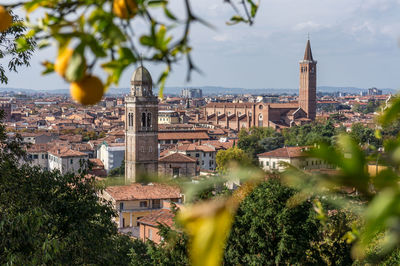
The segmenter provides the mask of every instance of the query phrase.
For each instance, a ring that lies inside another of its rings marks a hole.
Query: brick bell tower
[[[304,58],[300,63],[300,76],[299,99],[299,107],[303,109],[306,113],[308,118],[315,121],[316,113],[316,80],[317,68],[316,70],[317,61],[314,61],[311,49],[310,40],[308,40],[305,51]]]
[[[130,182],[136,182],[141,175],[157,175],[158,169],[158,101],[157,96],[154,96],[152,90],[152,79],[148,70],[142,64],[134,72],[131,79],[131,89],[130,94],[125,99],[125,143],[126,147],[125,156],[125,181]]]

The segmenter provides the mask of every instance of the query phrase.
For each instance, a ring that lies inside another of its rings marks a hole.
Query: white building
[[[197,160],[196,164],[200,167],[200,169],[206,170],[210,170],[212,171],[216,169],[216,155],[217,151],[216,151],[215,147],[214,147],[210,145],[203,145],[195,143],[190,143],[192,144],[185,144],[179,145],[176,147],[176,151],[170,151],[173,152],[178,152],[184,154]]]
[[[306,170],[319,169],[328,169],[333,168],[324,161],[320,159],[310,158],[306,156],[305,151],[310,148],[306,146],[300,147],[285,147],[266,152],[258,155],[260,165],[264,170],[269,171],[277,171],[281,172],[285,170],[286,166],[281,163],[288,163],[300,169]]]
[[[49,151],[48,156],[49,170],[53,170],[58,169],[62,174],[69,173],[77,173],[81,167],[87,167],[88,155],[82,152],[72,150],[68,147],[57,147]]]
[[[48,144],[31,144],[27,150],[27,154],[29,161],[32,166],[38,166],[44,170],[48,170],[49,169],[48,160]]]
[[[101,160],[103,162],[104,168],[107,172],[108,174],[110,170],[120,167],[123,162],[125,154],[125,143],[108,143],[104,142],[98,146],[97,151],[97,158]]]

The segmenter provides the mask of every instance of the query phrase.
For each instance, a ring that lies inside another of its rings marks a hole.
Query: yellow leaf
[[[178,218],[184,226],[191,239],[190,244],[190,252],[191,264],[194,266],[212,266],[221,265],[224,248],[232,224],[234,212],[232,205],[220,200],[221,201],[212,201],[196,205],[189,208],[185,208],[179,215]]]

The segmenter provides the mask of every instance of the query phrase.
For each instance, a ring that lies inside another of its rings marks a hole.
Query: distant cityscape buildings
[[[258,99],[255,103],[251,102],[231,103],[227,102],[213,103],[209,103],[203,108],[204,116],[204,121],[214,123],[212,124],[239,131],[242,128],[249,128],[254,126],[259,127],[270,127],[276,129],[280,129],[311,122],[315,120],[316,116],[316,95],[317,83],[316,79],[317,67],[317,62],[313,58],[310,41],[308,40],[306,46],[304,57],[300,62],[300,77],[299,96],[297,101],[282,103],[273,103],[277,101],[271,97]]]
[[[203,98],[202,89],[193,89],[185,88],[187,89],[182,89],[181,96],[184,98]]]

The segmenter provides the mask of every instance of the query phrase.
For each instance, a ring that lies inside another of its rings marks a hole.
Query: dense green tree
[[[311,200],[293,204],[293,197],[298,191],[283,185],[276,179],[271,179],[255,188],[251,194],[247,196],[241,204],[237,212],[226,247],[224,260],[226,265],[303,265],[307,264],[322,265],[351,265],[352,261],[350,253],[351,245],[347,244],[343,238],[344,234],[350,230],[350,221],[345,211],[339,211],[327,207],[327,215],[324,219],[318,218]]]
[[[380,102],[378,101],[369,101],[366,105],[362,105],[357,103],[358,104],[354,104],[352,109],[354,112],[366,114],[375,112],[379,110],[380,106]]]
[[[259,186],[241,203],[236,215],[227,244],[225,252],[225,264],[230,265],[270,265],[305,264],[307,261],[306,251],[311,248],[311,241],[318,240],[318,230],[319,224],[315,217],[315,213],[309,200],[293,208],[287,206],[287,201],[295,194],[295,190],[284,186],[277,180],[269,180]]]
[[[124,176],[125,174],[125,162],[124,160],[122,161],[120,166],[111,170],[110,171],[109,176]]]
[[[299,126],[295,126],[290,128],[288,128],[283,131],[283,135],[285,140],[285,145],[290,146],[297,146],[312,145],[323,142],[328,143],[332,143],[336,134],[336,130],[334,126],[333,121],[329,120],[324,123],[315,122],[311,124],[307,124]]]
[[[353,140],[362,145],[365,144],[370,144],[378,147],[382,145],[382,141],[376,138],[374,129],[365,126],[361,123],[354,123],[351,128],[350,136],[351,136]]]
[[[83,172],[77,175],[71,174],[62,175],[57,171],[51,172],[42,170],[24,163],[25,152],[20,149],[21,145],[20,139],[8,140],[5,134],[4,126],[0,126],[0,142],[2,147],[0,154],[0,264],[31,265],[57,264],[74,265],[90,264],[95,265],[105,265],[126,264],[130,261],[127,255],[132,247],[130,238],[118,234],[116,226],[112,219],[116,214],[109,203],[102,200],[97,196],[98,188],[94,179],[86,179]]]
[[[242,128],[238,136],[239,137],[238,146],[240,149],[244,150],[253,161],[254,164],[257,165],[258,161],[257,155],[261,153],[269,151],[278,148],[283,147],[284,142],[283,137],[280,133],[276,132],[274,129],[266,127],[267,128],[259,127],[253,127],[248,130]]]
[[[248,156],[244,151],[237,147],[233,147],[226,150],[221,150],[217,152],[216,158],[217,170],[223,173],[225,173],[228,169],[231,163],[236,163],[240,165],[242,167],[250,166],[251,164],[251,160]]]

